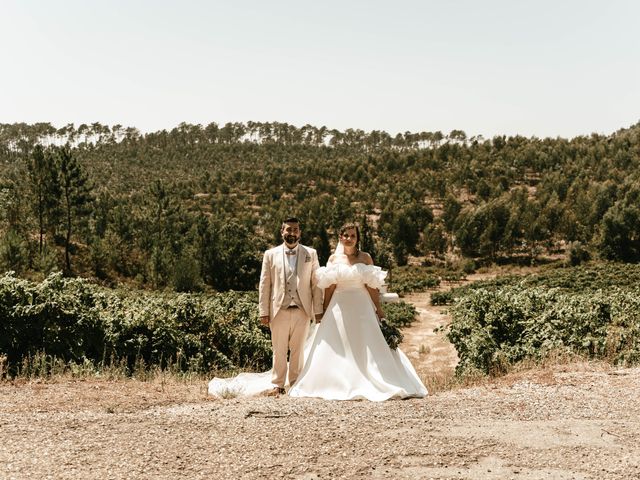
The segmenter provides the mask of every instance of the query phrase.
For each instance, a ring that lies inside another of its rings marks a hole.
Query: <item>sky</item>
[[[171,129],[182,122],[206,125],[210,123],[276,121],[301,126],[308,124],[340,129],[384,130],[390,133],[463,130],[470,136],[518,135],[544,137],[608,134],[640,122],[640,3],[636,0],[402,0],[246,1],[147,0],[2,0],[0,11],[0,123],[49,122],[56,126],[97,122],[136,127],[143,132]]]

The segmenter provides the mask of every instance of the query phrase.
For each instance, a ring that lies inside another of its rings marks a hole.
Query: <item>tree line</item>
[[[457,256],[481,262],[516,258],[534,261],[540,254],[567,249],[574,263],[592,257],[629,262],[640,262],[640,168],[640,123],[607,136],[594,134],[571,139],[512,136],[468,137],[463,131],[390,134],[349,129],[344,132],[307,125],[299,128],[288,124],[250,122],[208,126],[181,124],[174,129],[142,134],[135,128],[94,124],[56,128],[48,124],[0,124],[0,266],[35,278],[57,269],[114,283],[125,281],[153,288],[171,287],[178,290],[217,289],[254,289],[263,249],[279,241],[278,231],[281,218],[294,214],[303,220],[303,241],[317,248],[322,262],[329,258],[337,227],[347,220],[357,220],[363,227],[363,249],[372,252],[377,263],[404,265],[412,255],[434,262]]]

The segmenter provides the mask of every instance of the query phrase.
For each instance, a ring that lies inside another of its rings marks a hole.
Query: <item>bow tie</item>
[[[285,253],[287,255],[296,255],[296,251],[294,250],[286,250]]]

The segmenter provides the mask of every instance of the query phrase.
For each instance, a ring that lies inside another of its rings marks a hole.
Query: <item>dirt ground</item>
[[[206,395],[206,380],[190,383],[156,380],[152,382],[60,379],[51,382],[0,382],[0,478],[111,479],[192,478],[197,479],[260,478],[317,479],[326,478],[417,479],[640,479],[640,369],[615,369],[596,364],[575,363],[516,373],[478,386],[438,390],[427,398],[376,403],[363,401],[333,402],[285,397],[214,399]],[[444,309],[429,306],[425,294],[406,298],[415,303],[421,315],[419,322],[405,332],[405,350],[427,383],[433,374],[445,374],[456,365],[455,351],[434,328],[449,321]]]
[[[423,378],[430,378],[436,376],[446,377],[452,375],[458,362],[457,352],[451,343],[446,339],[444,330],[439,330],[450,322],[450,318],[447,312],[448,307],[442,306],[431,306],[430,301],[431,292],[420,292],[407,295],[401,299],[414,305],[419,315],[418,319],[409,327],[403,330],[404,339],[401,347],[403,351],[411,360],[419,375]],[[454,284],[444,283],[439,286],[437,291],[445,291],[464,283],[468,283],[495,277],[495,274],[471,274],[465,281]]]
[[[423,376],[438,372],[447,375],[453,372],[458,362],[457,352],[451,343],[446,340],[444,332],[437,329],[446,326],[451,319],[447,314],[447,307],[430,305],[430,293],[414,293],[403,298],[404,301],[411,303],[415,306],[419,316],[418,320],[409,327],[403,330],[404,337],[401,347],[402,351],[409,357],[419,375]]]
[[[96,478],[131,479],[154,478],[285,478],[304,479],[337,478],[537,479],[640,479],[640,369],[608,370],[592,365],[574,365],[510,376],[480,387],[443,391],[427,398],[377,403],[360,401],[340,402],[287,398],[257,398],[213,399],[206,397],[206,383],[160,385],[156,382],[83,380],[48,383],[0,384],[0,478]]]

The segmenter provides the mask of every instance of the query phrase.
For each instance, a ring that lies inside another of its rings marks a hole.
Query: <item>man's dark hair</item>
[[[300,222],[298,218],[294,217],[288,217],[283,220],[282,224],[289,223],[296,223],[300,224]]]

